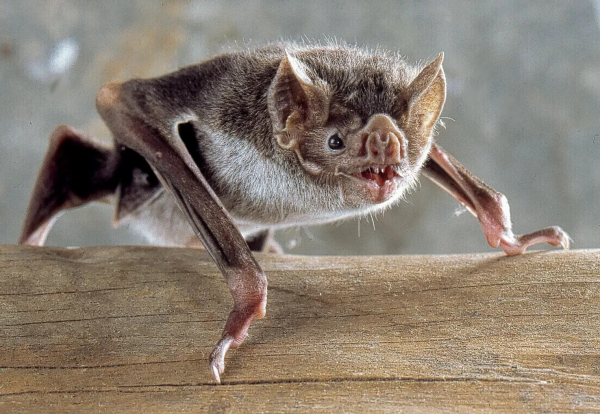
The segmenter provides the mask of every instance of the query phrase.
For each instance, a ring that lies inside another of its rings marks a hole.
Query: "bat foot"
[[[556,247],[560,246],[564,249],[569,249],[571,241],[572,241],[569,235],[561,228],[557,226],[552,226],[524,235],[518,235],[508,234],[501,237],[500,246],[507,255],[518,255],[524,253],[529,246],[542,243],[546,243]]]
[[[224,360],[226,354],[234,340],[231,336],[224,336],[218,343],[212,352],[209,359],[210,363],[210,368],[214,378],[217,384],[221,384],[220,375],[224,372],[225,364]]]
[[[228,318],[223,335],[213,350],[209,358],[209,365],[214,378],[217,383],[221,385],[221,377],[225,368],[225,356],[229,349],[234,349],[241,345],[246,338],[248,329],[255,318],[263,318],[265,314],[266,304],[266,284],[264,287],[264,293],[258,293],[253,300],[246,300],[242,303],[236,303]]]

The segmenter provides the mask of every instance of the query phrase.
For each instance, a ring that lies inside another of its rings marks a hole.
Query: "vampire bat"
[[[113,199],[116,205],[115,223],[127,220],[156,244],[187,246],[197,245],[198,238],[223,273],[234,300],[224,331],[209,359],[214,379],[219,383],[227,350],[241,345],[252,321],[265,315],[268,282],[250,250],[276,250],[269,236],[277,228],[334,221],[380,211],[396,203],[416,183],[420,172],[458,199],[480,221],[487,242],[511,255],[523,253],[528,246],[541,242],[568,248],[569,236],[558,227],[550,227],[525,235],[512,234],[507,198],[481,181],[432,140],[446,97],[446,83],[442,66],[443,54],[425,65],[412,66],[396,55],[336,45],[327,46],[278,44],[247,51],[224,54],[157,78],[108,83],[96,95],[97,109],[114,136],[114,146],[104,146],[69,126],[60,126],[51,134],[49,147],[34,188],[20,240],[23,244],[42,245],[55,219],[64,210],[97,200]]]

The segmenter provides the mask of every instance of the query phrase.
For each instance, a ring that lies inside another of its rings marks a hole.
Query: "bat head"
[[[348,50],[314,50],[286,53],[279,66],[268,92],[269,111],[273,125],[276,144],[281,150],[293,152],[297,161],[308,175],[341,191],[349,207],[360,207],[387,202],[398,198],[416,182],[418,173],[426,159],[432,140],[432,134],[443,107],[446,92],[445,79],[441,65],[443,53],[419,71],[409,66],[399,58]]]

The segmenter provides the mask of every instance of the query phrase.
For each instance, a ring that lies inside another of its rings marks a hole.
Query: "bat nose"
[[[387,115],[381,114],[376,114],[371,117],[363,131],[363,138],[361,154],[366,156],[368,162],[384,165],[397,164],[401,162],[406,156],[406,140],[402,132],[397,128],[392,120]]]

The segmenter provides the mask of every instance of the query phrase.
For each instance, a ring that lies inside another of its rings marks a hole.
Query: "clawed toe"
[[[511,234],[505,235],[501,238],[500,247],[509,255],[515,255],[524,253],[528,247],[537,244],[545,243],[557,247],[561,245],[563,249],[567,249],[570,247],[571,239],[569,235],[561,228],[557,226],[552,226],[528,234],[515,236]]]
[[[234,340],[231,336],[224,336],[213,350],[210,356],[209,361],[211,370],[215,381],[219,384],[221,383],[220,376],[224,371],[225,364],[224,360],[226,354]]]

